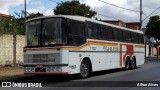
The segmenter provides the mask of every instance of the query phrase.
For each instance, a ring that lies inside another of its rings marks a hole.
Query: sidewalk
[[[158,58],[154,56],[149,56],[151,57],[146,57],[146,60],[151,60],[149,61],[155,60],[153,61],[157,60],[155,61],[160,61],[160,55],[159,57],[159,58]]]
[[[0,67],[0,80],[3,80],[15,77],[23,76],[23,67]]]

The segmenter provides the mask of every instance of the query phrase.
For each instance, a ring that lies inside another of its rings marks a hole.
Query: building
[[[104,22],[112,24],[123,27],[126,27],[126,23],[120,20],[114,20],[116,21],[110,20],[101,20]]]
[[[8,18],[12,18],[10,17],[12,16],[4,14],[0,13],[0,20]]]
[[[120,20],[101,20],[101,21],[112,24],[123,27],[130,28],[128,29],[140,30],[140,23],[138,22],[128,22],[126,23]]]
[[[126,22],[126,27],[130,29],[139,30],[140,30],[140,23],[138,22],[128,22],[127,24]]]

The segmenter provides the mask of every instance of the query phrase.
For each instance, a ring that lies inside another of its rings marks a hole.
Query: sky
[[[92,10],[94,10],[98,13],[95,17],[99,18],[97,19],[108,20],[121,20],[125,22],[139,22],[139,12],[135,12],[119,8],[115,7],[99,1],[99,0],[79,0],[80,2],[90,6]],[[27,11],[30,13],[35,13],[39,12],[44,14],[45,15],[53,15],[53,9],[56,7],[57,3],[63,1],[63,2],[68,1],[72,1],[70,0],[27,0]],[[11,15],[15,15],[15,12],[20,13],[22,9],[23,11],[24,9],[24,0],[0,0],[0,13]],[[102,1],[122,7],[136,11],[139,11],[140,5],[140,0],[101,0]],[[160,6],[160,0],[143,0],[143,19],[151,13]],[[155,15],[160,15],[160,9],[158,9],[154,14],[153,12],[152,16]],[[143,22],[143,27],[145,27],[149,19],[148,18],[144,21]]]

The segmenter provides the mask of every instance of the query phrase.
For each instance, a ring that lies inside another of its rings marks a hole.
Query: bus
[[[80,16],[64,15],[54,15],[50,16],[45,16],[32,19],[26,21],[26,45],[24,48],[24,74],[45,75],[65,75],[78,74],[82,78],[87,78],[92,72],[120,68],[127,70],[134,69],[139,65],[143,65],[145,61],[144,54],[144,41],[143,32],[139,30],[134,30],[110,24],[100,21]]]

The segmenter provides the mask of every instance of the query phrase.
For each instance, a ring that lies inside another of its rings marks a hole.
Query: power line
[[[152,13],[147,16],[146,17],[146,18],[141,21],[144,21],[149,17],[155,12],[159,9],[160,9],[160,7],[159,7],[155,9]]]
[[[98,13],[96,14],[98,15],[109,18],[115,19],[119,20],[117,18],[105,15]]]
[[[97,13],[97,15],[98,15],[109,18],[116,19],[117,19],[117,18],[109,16],[103,14]],[[60,3],[53,0],[49,0],[49,1],[57,3]]]
[[[126,8],[119,6],[118,6],[114,4],[109,3],[101,0],[97,0],[99,1],[107,4],[115,7],[123,9],[134,12],[138,12],[139,13],[141,11],[138,11]]]
[[[104,17],[115,19],[118,20],[117,18],[109,16],[102,14],[98,13],[96,14]],[[49,0],[49,1],[57,3],[60,3],[53,0]]]
[[[147,17],[147,16],[143,11],[142,13],[143,15]]]

